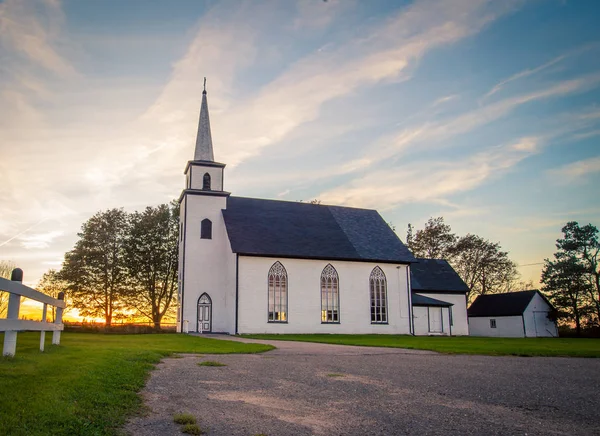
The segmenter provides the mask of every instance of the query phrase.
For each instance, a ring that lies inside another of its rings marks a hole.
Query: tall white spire
[[[202,95],[202,100],[199,121],[197,137],[195,149],[194,160],[210,161],[214,161],[213,149],[207,101],[206,82],[206,78],[204,78],[204,89]]]

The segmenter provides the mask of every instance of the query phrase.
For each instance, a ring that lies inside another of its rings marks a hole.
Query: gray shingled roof
[[[468,317],[484,317],[517,316],[522,315],[531,301],[535,294],[540,292],[537,290],[529,290],[525,291],[497,294],[479,295],[468,309]],[[540,294],[552,309],[553,307],[541,292]]]
[[[222,210],[232,251],[239,254],[281,257],[387,262],[396,263],[406,263],[414,261],[414,257],[377,212],[372,210],[294,202],[258,199],[229,196],[227,202],[227,209]]]
[[[455,293],[465,293],[469,291],[468,287],[446,260],[436,259],[416,259],[416,263],[411,264],[411,286],[413,291],[430,292]]]
[[[412,302],[412,306],[428,306],[449,307],[454,305],[451,303],[424,296],[416,293],[412,293],[411,298]]]

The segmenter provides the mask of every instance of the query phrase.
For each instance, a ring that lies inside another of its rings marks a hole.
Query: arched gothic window
[[[204,174],[203,179],[203,186],[202,190],[211,190],[211,177],[209,173],[208,172]]]
[[[379,266],[377,266],[372,270],[369,281],[370,283],[370,300],[371,322],[373,324],[384,324],[388,323],[387,308],[387,283],[385,275]]]
[[[201,239],[212,239],[212,223],[209,219],[205,219],[201,221]]]
[[[268,275],[268,322],[287,322],[288,300],[288,280],[286,270],[280,262],[275,262],[270,269]]]
[[[340,323],[339,312],[339,277],[337,272],[331,264],[328,264],[323,270],[321,276],[321,304],[322,308],[321,313],[321,319],[322,323]]]
[[[198,302],[198,304],[212,304],[211,298],[205,293],[203,293],[199,299]]]

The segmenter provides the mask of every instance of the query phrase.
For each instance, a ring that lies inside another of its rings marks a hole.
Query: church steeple
[[[204,89],[202,95],[202,100],[199,121],[196,144],[195,149],[194,160],[209,161],[214,161],[213,149],[207,101],[206,82],[206,78],[204,78]]]

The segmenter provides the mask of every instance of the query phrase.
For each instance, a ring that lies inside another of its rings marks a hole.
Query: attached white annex
[[[354,333],[467,335],[468,331],[466,312],[466,285],[445,261],[416,259],[375,210],[271,200],[237,197],[224,190],[224,163],[214,162],[206,90],[203,94],[194,158],[185,167],[186,185],[180,197],[179,289],[178,332],[268,333]]]
[[[549,301],[537,290],[524,291],[501,294],[479,295],[468,309],[468,317],[470,333],[474,336],[505,337],[558,337],[558,331],[554,315],[556,311]]]

